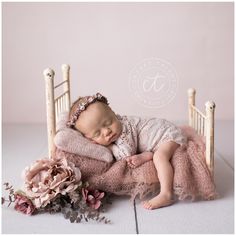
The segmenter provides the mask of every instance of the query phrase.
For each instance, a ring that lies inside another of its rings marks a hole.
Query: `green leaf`
[[[5,202],[5,200],[2,196],[1,198],[1,204],[3,205]]]
[[[64,215],[65,219],[69,219],[71,214],[70,210],[69,212],[68,210]]]
[[[105,224],[110,223],[111,223],[111,221],[107,219],[105,220]]]
[[[12,188],[10,191],[10,195],[14,195],[14,190]]]

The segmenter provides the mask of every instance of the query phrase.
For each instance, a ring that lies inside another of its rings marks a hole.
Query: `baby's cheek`
[[[88,141],[90,141],[95,144],[96,144],[98,143],[94,140],[90,138],[86,138],[90,140]]]
[[[119,123],[117,123],[116,126],[116,132],[121,132],[121,127]]]
[[[93,143],[101,145],[104,145],[104,140],[101,138],[97,138],[95,142],[95,140],[92,140]]]
[[[118,125],[116,122],[113,126],[113,130],[117,131],[119,126]]]

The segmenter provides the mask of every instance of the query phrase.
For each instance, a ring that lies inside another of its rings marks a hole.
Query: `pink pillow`
[[[70,128],[66,127],[66,123],[68,119],[68,112],[63,112],[60,116],[58,121],[57,124],[57,132],[54,138],[54,143],[56,147],[64,151],[82,156],[89,157],[98,160],[102,161],[109,162],[109,163],[113,161],[113,156],[110,150],[107,148],[101,145],[95,144],[90,141],[83,136],[80,132]]]

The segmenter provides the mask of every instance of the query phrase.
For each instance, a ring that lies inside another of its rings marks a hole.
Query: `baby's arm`
[[[135,168],[143,164],[144,163],[153,159],[153,153],[151,152],[145,152],[131,156],[127,157],[126,160],[128,164],[131,168]]]

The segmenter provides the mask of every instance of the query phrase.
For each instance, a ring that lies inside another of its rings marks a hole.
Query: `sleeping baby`
[[[152,159],[158,174],[158,178],[160,182],[160,193],[156,196],[148,201],[142,203],[144,208],[149,209],[154,209],[167,206],[173,203],[173,191],[172,187],[173,179],[173,170],[170,161],[171,158],[178,147],[186,143],[186,139],[179,128],[170,122],[164,119],[152,118],[143,118],[132,116],[121,116],[113,112],[109,105],[107,98],[99,93],[92,96],[81,97],[72,104],[69,116],[68,126],[79,131],[88,139],[92,142],[98,144],[108,147],[112,152],[114,157],[118,160],[125,158],[129,167],[135,168]]]

